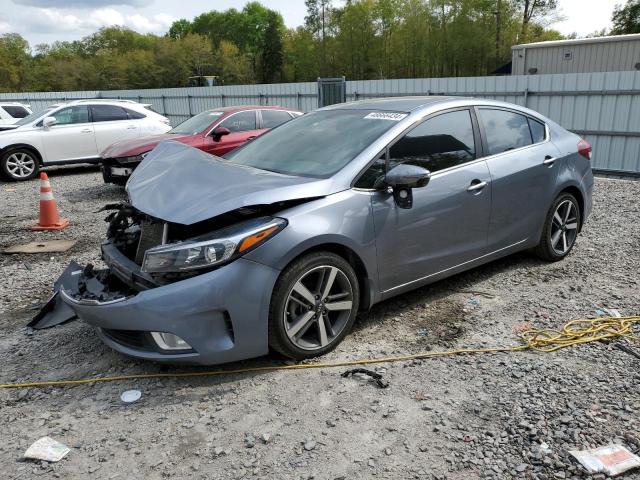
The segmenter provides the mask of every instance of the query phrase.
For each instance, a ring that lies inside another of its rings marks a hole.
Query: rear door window
[[[11,117],[16,118],[23,118],[29,115],[29,113],[24,107],[18,106],[4,106],[2,107]]]
[[[124,108],[114,105],[91,105],[92,118],[93,122],[104,122],[113,121],[128,120],[128,115]]]
[[[287,111],[271,110],[261,110],[262,122],[262,128],[267,129],[274,128],[292,119],[291,115]]]
[[[479,113],[480,121],[484,128],[488,150],[487,154],[492,155],[520,148],[532,144],[532,138],[527,117],[510,111],[494,109],[480,108]]]
[[[224,120],[219,125],[219,127],[223,127],[228,129],[232,132],[239,132],[251,130],[256,130],[256,112],[252,110],[250,111],[244,111],[236,113]]]

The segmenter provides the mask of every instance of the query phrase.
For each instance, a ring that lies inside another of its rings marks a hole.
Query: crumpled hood
[[[267,205],[283,201],[325,196],[342,190],[329,179],[318,179],[284,175],[229,163],[224,160],[178,142],[166,141],[159,144],[141,163],[134,171],[126,186],[132,206],[149,215],[169,222],[190,225],[242,207],[260,205]]]
[[[101,154],[101,157],[106,158],[114,158],[134,156],[147,152],[151,150],[162,141],[170,140],[179,141],[190,135],[184,135],[164,133],[166,134],[153,135],[135,139],[123,140],[115,143],[106,148]]]

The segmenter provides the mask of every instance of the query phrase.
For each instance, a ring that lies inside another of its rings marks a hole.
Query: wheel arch
[[[19,149],[23,149],[31,151],[35,155],[40,167],[44,166],[43,165],[43,160],[42,156],[37,148],[30,144],[22,143],[14,143],[16,144],[11,144],[1,149],[0,150],[0,157],[4,156],[8,152]]]
[[[298,252],[291,258],[289,258],[283,270],[297,260],[306,255],[313,253],[327,251],[339,255],[347,261],[353,268],[358,279],[360,292],[360,303],[359,310],[364,311],[368,310],[374,302],[374,282],[364,262],[355,250],[345,244],[332,241],[328,242],[313,244]]]

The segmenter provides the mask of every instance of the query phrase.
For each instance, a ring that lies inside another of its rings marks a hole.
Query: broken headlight
[[[209,234],[181,242],[154,247],[145,252],[142,270],[149,273],[179,272],[213,267],[225,263],[249,252],[270,239],[285,227],[287,223],[285,219],[270,217],[261,217],[228,227]]]

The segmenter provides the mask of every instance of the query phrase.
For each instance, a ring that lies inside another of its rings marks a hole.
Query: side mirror
[[[218,127],[212,132],[211,136],[212,135],[214,141],[219,142],[222,136],[230,134],[231,132],[228,128],[222,127]]]
[[[394,167],[385,175],[385,183],[393,188],[394,199],[399,208],[408,209],[412,207],[413,201],[412,189],[426,186],[430,182],[431,173],[425,168],[413,165],[400,164]]]
[[[56,124],[57,124],[57,119],[54,117],[45,117],[42,122],[43,127],[46,129],[47,129]]]

